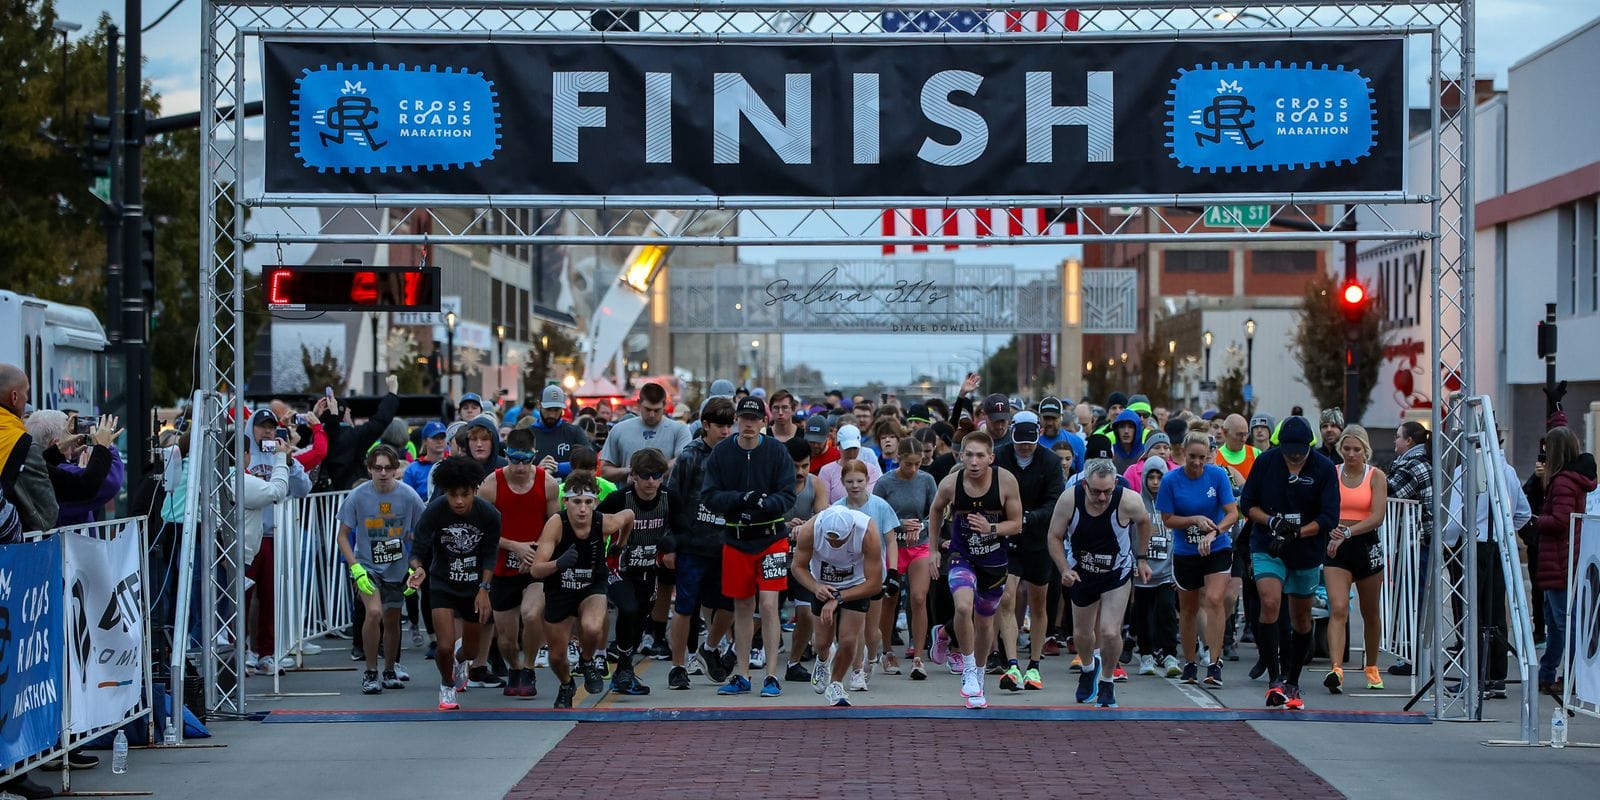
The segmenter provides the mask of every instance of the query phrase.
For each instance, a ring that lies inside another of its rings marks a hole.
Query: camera
[[[90,435],[98,422],[92,417],[86,417],[81,415],[75,418],[72,433],[76,435]]]
[[[264,453],[275,453],[278,446],[278,441],[274,439],[261,441],[261,447]]]
[[[295,415],[295,424],[300,425],[309,426],[314,424],[314,418],[308,414],[301,413]]]

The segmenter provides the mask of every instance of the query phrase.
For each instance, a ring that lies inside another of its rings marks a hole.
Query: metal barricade
[[[1421,530],[1422,507],[1418,501],[1392,498],[1387,501],[1384,523],[1379,529],[1386,561],[1380,592],[1381,634],[1380,649],[1408,663],[1415,664],[1418,656],[1422,559]],[[1411,680],[1414,691],[1415,676]]]
[[[336,544],[339,525],[337,512],[349,494],[349,490],[313,494],[279,504],[280,522],[275,542],[275,637],[278,660],[290,653],[303,660],[305,642],[352,624],[352,602],[346,570]]]

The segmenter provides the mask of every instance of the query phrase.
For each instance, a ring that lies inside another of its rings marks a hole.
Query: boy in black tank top
[[[633,662],[648,624],[648,614],[654,609],[658,570],[658,547],[668,531],[669,502],[663,483],[669,466],[665,455],[653,447],[634,452],[629,461],[631,484],[627,489],[612,493],[600,506],[600,512],[608,516],[627,510],[634,514],[633,527],[626,546],[613,549],[619,553],[617,567],[621,579],[611,583],[607,596],[617,610],[615,642],[606,654],[618,664],[612,676],[611,691],[626,695],[647,695],[651,690],[636,678]]]

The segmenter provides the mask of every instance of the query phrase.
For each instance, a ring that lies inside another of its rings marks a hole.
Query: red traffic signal
[[[1352,280],[1346,282],[1341,288],[1339,293],[1340,307],[1345,319],[1352,324],[1359,323],[1365,313],[1369,299],[1365,287],[1359,282]]]

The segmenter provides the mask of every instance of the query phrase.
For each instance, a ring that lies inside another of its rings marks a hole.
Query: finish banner
[[[1401,191],[1405,140],[1403,38],[1200,41],[1121,41],[826,44],[601,43],[267,40],[264,46],[266,191],[270,194],[540,195],[638,197],[929,197]]]

